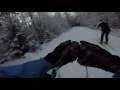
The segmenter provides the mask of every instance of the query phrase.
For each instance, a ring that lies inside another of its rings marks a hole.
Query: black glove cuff
[[[48,55],[43,58],[52,65],[55,66],[56,62],[57,60],[58,62],[59,55],[53,53],[49,53]]]

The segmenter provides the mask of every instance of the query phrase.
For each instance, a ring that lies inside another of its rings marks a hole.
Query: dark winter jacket
[[[101,27],[103,32],[110,32],[110,29],[107,23],[103,22],[100,22],[97,27],[97,28]]]

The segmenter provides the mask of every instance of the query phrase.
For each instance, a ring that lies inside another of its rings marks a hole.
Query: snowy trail
[[[37,59],[41,58],[39,57],[44,57],[46,55],[50,52],[54,50],[53,49],[57,46],[62,42],[68,40],[70,40],[80,42],[82,40],[88,41],[88,42],[99,45],[94,39],[95,38],[100,37],[100,34],[102,32],[98,31],[99,33],[97,34],[98,33],[94,30],[88,28],[80,27],[75,27],[73,28],[69,31],[64,33],[60,36],[57,38],[56,38],[47,44],[44,44],[42,47],[42,51],[38,50],[37,52],[33,53],[28,53],[25,55],[25,59],[21,59],[7,62],[1,65],[0,66],[5,66],[12,65],[21,64],[25,62],[30,61]],[[62,78],[86,78],[86,69],[85,67],[80,65],[75,61],[72,63],[70,63],[64,66],[59,70]],[[100,69],[89,67],[88,66],[89,78],[112,78],[113,73],[107,72]],[[109,47],[109,52],[111,52],[113,54],[120,56],[120,46],[119,48],[120,42],[120,38],[115,36],[111,36],[109,37],[111,46],[112,46],[117,50],[110,49]],[[104,46],[103,48],[105,49]]]

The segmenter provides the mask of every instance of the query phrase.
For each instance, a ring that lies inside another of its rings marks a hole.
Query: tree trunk
[[[39,38],[38,42],[39,41],[40,44],[42,40],[41,39],[39,35],[37,34],[39,33],[37,29],[33,20],[33,18],[31,12],[29,12],[29,15],[31,19],[34,29],[36,32],[38,38]]]

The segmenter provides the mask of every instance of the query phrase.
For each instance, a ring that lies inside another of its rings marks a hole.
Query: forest
[[[102,19],[108,23],[111,28],[120,28],[120,13],[118,12],[0,12],[0,63],[3,63],[7,61],[13,60],[17,58],[24,58],[24,54],[25,54],[28,52],[34,52],[39,49],[42,50],[41,45],[49,42],[55,38],[59,37],[62,33],[69,31],[70,28],[75,27],[81,26],[84,27],[94,28],[99,20]]]

